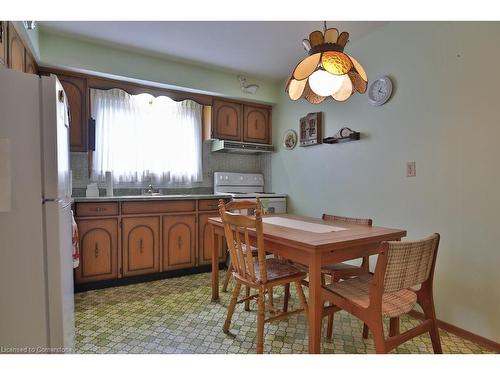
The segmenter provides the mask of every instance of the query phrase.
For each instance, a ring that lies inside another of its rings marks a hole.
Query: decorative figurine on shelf
[[[359,140],[360,138],[360,133],[356,132],[351,129],[347,127],[343,127],[332,137],[328,137],[323,139],[323,142],[326,143],[331,144],[338,143],[342,141],[346,141]]]

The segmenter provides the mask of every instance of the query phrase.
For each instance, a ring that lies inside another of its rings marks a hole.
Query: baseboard
[[[210,264],[188,268],[149,274],[115,279],[91,282],[80,284],[74,284],[74,292],[77,293],[83,292],[91,290],[102,289],[113,287],[122,286],[138,283],[154,281],[164,279],[203,273],[211,272],[212,266]],[[223,269],[225,266],[224,262],[219,264],[219,269]]]
[[[443,321],[438,319],[437,321],[440,328],[446,331],[462,338],[470,341],[487,349],[495,352],[500,354],[500,343],[494,341],[483,337],[466,330]],[[414,318],[421,320],[424,320],[424,315],[420,312],[415,310],[411,310],[408,314]]]

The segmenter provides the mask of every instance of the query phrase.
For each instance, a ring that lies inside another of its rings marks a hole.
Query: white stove
[[[264,192],[264,178],[262,174],[239,173],[223,172],[214,172],[214,194],[227,194],[232,195],[233,200],[251,200],[260,199],[265,213],[286,213],[286,194],[280,193]]]

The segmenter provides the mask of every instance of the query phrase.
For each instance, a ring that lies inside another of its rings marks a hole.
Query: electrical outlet
[[[406,176],[409,177],[415,177],[416,175],[416,163],[415,161],[411,161],[406,163]]]

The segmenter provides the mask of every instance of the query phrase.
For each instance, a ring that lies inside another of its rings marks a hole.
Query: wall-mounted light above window
[[[344,53],[344,48],[348,41],[350,35],[346,32],[339,33],[336,28],[327,28],[324,22],[324,32],[317,30],[311,33],[308,39],[304,39],[302,43],[309,55],[300,62],[291,73],[286,86],[286,91],[292,100],[303,98],[313,104],[319,104],[328,97],[341,102],[347,100],[354,92],[365,93],[368,81],[366,73],[360,63],[351,56]]]

